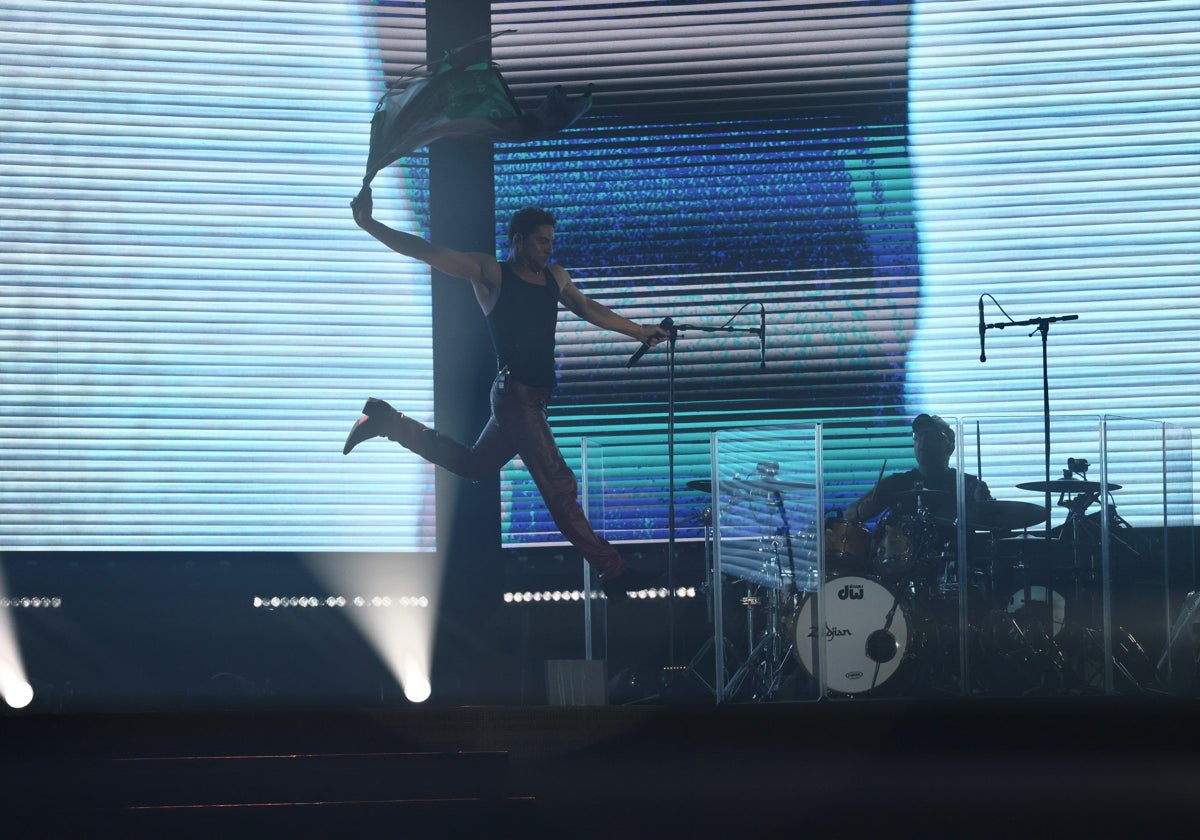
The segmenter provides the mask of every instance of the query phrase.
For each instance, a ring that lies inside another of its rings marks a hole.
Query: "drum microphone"
[[[647,342],[644,342],[630,358],[627,363],[627,367],[633,367],[652,346]],[[673,324],[673,319],[668,316],[661,320],[659,326],[669,332]]]
[[[985,335],[986,329],[984,319],[984,305],[983,303],[984,295],[981,295],[978,302],[979,316],[979,328],[980,346],[981,350],[980,355],[980,363],[986,362],[985,345]]]

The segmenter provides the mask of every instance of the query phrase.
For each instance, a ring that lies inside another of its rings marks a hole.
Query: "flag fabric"
[[[568,127],[591,107],[591,85],[579,96],[569,97],[561,86],[555,86],[534,111],[524,111],[515,100],[496,63],[480,58],[480,45],[495,36],[486,36],[448,53],[440,62],[416,68],[391,85],[379,101],[372,119],[368,158],[363,186],[367,188],[377,173],[386,166],[442,137],[458,136],[505,142],[524,142],[550,136]]]

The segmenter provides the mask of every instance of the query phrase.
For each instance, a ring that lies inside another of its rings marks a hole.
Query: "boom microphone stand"
[[[1050,458],[1050,411],[1048,373],[1048,337],[1050,323],[1078,320],[1079,315],[1073,315],[1031,319],[1020,321],[999,322],[985,325],[982,320],[982,295],[980,299],[981,331],[981,343],[983,339],[983,331],[987,329],[1004,329],[1008,327],[1035,326],[1035,330],[1028,335],[1040,333],[1042,350],[1043,419],[1044,443],[1044,463],[1046,487],[1044,501],[1046,518],[1045,523],[1045,536],[1048,541],[1051,535],[1051,521]],[[981,351],[981,362],[986,360],[984,355]]]
[[[675,544],[676,528],[675,495],[675,357],[677,337],[685,330],[708,332],[751,333],[759,336],[761,345],[760,366],[765,368],[765,308],[761,302],[757,302],[760,312],[760,325],[756,328],[743,328],[727,326],[713,327],[689,324],[675,324],[672,318],[664,318],[660,325],[669,332],[668,345],[668,412],[667,433],[668,455],[668,534],[667,557],[668,599],[669,666],[674,669],[677,663],[674,613],[676,596],[675,573]],[[633,367],[648,348],[644,344],[630,359],[626,366]],[[717,581],[713,585],[719,588],[721,582]],[[745,303],[742,309],[751,304]]]
[[[983,346],[985,332],[989,329],[1003,330],[1008,327],[1035,326],[1029,337],[1040,332],[1042,353],[1043,432],[1045,490],[1044,501],[1045,522],[1044,527],[1045,548],[1041,560],[1045,565],[1041,572],[1042,578],[1047,581],[1047,608],[1050,613],[1047,630],[1048,637],[1053,637],[1053,610],[1052,591],[1049,584],[1053,563],[1049,550],[1052,530],[1051,524],[1052,506],[1051,500],[1050,455],[1051,438],[1050,433],[1050,414],[1048,364],[1048,336],[1050,323],[1078,320],[1079,315],[1075,315],[1035,318],[1022,321],[1013,321],[985,324],[983,317],[983,298],[992,296],[985,293],[979,300],[979,324],[981,347],[980,362],[986,361]],[[1032,575],[1027,572],[1025,576],[1024,603],[1027,608],[1032,604]]]

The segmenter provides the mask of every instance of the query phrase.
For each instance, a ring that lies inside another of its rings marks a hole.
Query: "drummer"
[[[863,523],[874,519],[886,510],[896,513],[915,513],[918,503],[932,510],[933,514],[950,522],[955,518],[956,470],[948,465],[955,448],[955,435],[949,424],[937,415],[919,414],[912,423],[913,445],[917,467],[902,473],[895,473],[882,478],[867,494],[847,507],[844,514],[846,521],[853,523]],[[976,476],[964,473],[966,498],[976,502],[992,499],[988,486]],[[932,492],[922,497],[922,490]]]

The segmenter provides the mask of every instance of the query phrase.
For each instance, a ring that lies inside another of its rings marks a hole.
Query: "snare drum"
[[[865,577],[844,576],[828,580],[820,592],[824,600],[825,628],[818,629],[815,615],[816,601],[812,595],[804,599],[793,624],[795,656],[807,672],[815,678],[821,649],[826,657],[826,687],[831,691],[851,695],[868,693],[878,689],[893,678],[909,657],[912,644],[911,617],[907,604],[883,584]]]

